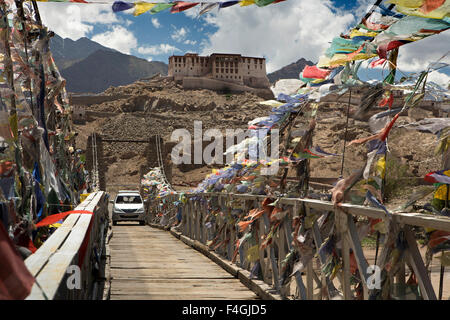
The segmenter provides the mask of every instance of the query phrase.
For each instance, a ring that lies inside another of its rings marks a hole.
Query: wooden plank
[[[394,213],[393,217],[397,223],[436,229],[450,232],[450,217],[414,213]],[[387,217],[386,213],[382,210],[370,207],[369,207],[344,203],[340,207],[340,209],[349,214],[356,215],[361,215],[377,219],[378,218],[386,219]],[[294,205],[296,203],[305,203],[306,207],[323,211],[333,211],[334,207],[331,202],[311,199],[293,198],[280,198],[280,204]],[[228,196],[239,199],[258,200],[263,200],[265,196],[238,194],[226,194]],[[217,193],[212,193],[210,194],[201,194],[206,197],[216,195],[223,198],[225,194]]]
[[[112,274],[111,293],[111,299],[182,299],[186,300],[199,299],[256,299],[257,296],[237,279],[202,254],[176,239],[171,234],[161,230],[144,227],[137,232],[133,232],[135,228],[131,226],[115,226],[113,230],[121,229],[121,236],[112,239],[111,252],[111,270]],[[120,242],[128,242],[128,249],[122,246],[113,245]],[[150,240],[139,241],[145,233]]]
[[[92,215],[88,214],[73,214],[66,218],[61,227],[51,235],[49,239],[31,256],[25,262],[36,279],[36,283],[27,299],[42,299],[44,295],[49,299],[54,299],[59,289],[63,287],[62,281],[65,279],[67,267],[74,262],[89,225]],[[94,212],[97,206],[104,195],[104,192],[96,192],[89,195],[81,204],[76,207],[76,210],[88,210]]]
[[[307,284],[306,288],[307,286],[306,298],[309,300],[313,300],[314,298],[314,289],[313,284],[314,286],[313,277],[313,272],[314,274],[312,260],[310,260],[307,264],[306,270]]]
[[[316,250],[318,254],[320,262],[322,266],[326,264],[326,258],[323,253],[319,252],[319,248],[321,247],[322,243],[322,239],[321,237],[319,228],[316,220],[313,224],[312,230],[313,234],[314,241],[316,245]],[[326,277],[325,278],[325,284],[327,288],[327,291],[329,299],[333,299],[339,295],[338,291],[330,280],[328,276]]]
[[[437,300],[437,298],[431,282],[417,246],[417,243],[415,238],[413,232],[409,226],[405,226],[404,231],[405,237],[408,244],[408,248],[406,251],[406,256],[410,263],[412,267],[417,278],[419,284],[420,290],[425,299],[430,300]]]
[[[185,295],[176,293],[172,293],[158,294],[159,293],[151,294],[119,294],[111,294],[111,300],[185,300],[187,299]],[[188,299],[191,300],[254,300],[258,299],[257,294],[236,294],[236,293],[231,296],[227,294],[223,294],[217,291],[213,293],[203,294],[199,294],[191,293]]]
[[[44,243],[35,253],[31,255],[25,260],[25,264],[30,272],[33,276],[37,276],[40,270],[47,264],[48,260],[53,253],[58,249],[68,236],[73,226],[74,226],[80,215],[81,214],[71,214],[66,218],[64,222]]]
[[[353,296],[351,292],[350,281],[350,247],[347,238],[347,233],[348,229],[347,222],[347,217],[346,213],[342,212],[337,208],[335,211],[335,219],[337,227],[337,231],[341,242],[342,266],[342,280],[341,284],[344,297],[345,300],[352,300]]]
[[[371,276],[367,273],[369,265],[364,255],[360,240],[358,234],[356,226],[353,220],[352,216],[348,216],[348,234],[349,242],[353,250],[362,282],[363,286],[364,294],[364,298],[368,300],[368,296],[367,279]]]
[[[278,268],[277,264],[275,260],[275,252],[272,244],[270,244],[269,247],[270,257],[269,257],[272,269],[272,280],[274,288],[279,292],[280,291],[279,274]],[[267,231],[269,229],[270,225],[269,218],[267,212],[265,212],[262,216]]]
[[[36,278],[39,282],[41,287],[49,299],[54,299],[63,278],[65,277],[67,268],[73,263],[76,262],[74,259],[84,239],[84,236],[88,228],[92,215],[82,214],[64,244],[55,254],[51,256],[46,266],[39,274]]]
[[[294,276],[298,289],[299,289],[300,299],[304,300],[309,299],[307,293],[301,274],[297,271]],[[292,248],[292,240],[293,242],[291,226],[289,222],[290,221],[286,219],[283,223],[283,227],[285,231],[286,241],[289,252]],[[312,289],[312,284],[311,287]]]

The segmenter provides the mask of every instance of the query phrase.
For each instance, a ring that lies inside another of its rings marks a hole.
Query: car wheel
[[[113,221],[113,226],[117,226],[117,221]]]
[[[145,221],[140,221],[139,224],[141,225],[145,225]]]

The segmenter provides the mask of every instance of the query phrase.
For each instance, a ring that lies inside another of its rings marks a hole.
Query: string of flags
[[[314,66],[306,66],[299,76],[300,80],[313,86],[318,86],[329,83],[353,85],[357,82],[355,78],[342,77],[346,72],[341,70],[349,62],[366,60],[376,58],[368,65],[372,68],[381,65],[396,68],[396,56],[388,57],[388,53],[393,52],[402,45],[413,42],[444,32],[450,28],[450,0],[377,0],[368,12],[357,25],[350,29],[348,33],[333,38],[330,46],[319,59],[318,63]],[[394,74],[392,73],[385,79],[385,83],[393,83]]]
[[[170,13],[179,13],[197,6],[199,5],[200,9],[198,14],[199,16],[207,13],[215,9],[221,9],[230,7],[238,4],[242,7],[254,5],[259,7],[263,7],[281,2],[288,1],[286,0],[238,0],[234,1],[201,2],[183,1],[157,2],[135,1],[137,2],[115,1],[112,5],[112,9],[115,13],[132,9],[134,8],[133,16],[138,16],[149,11],[150,14],[155,14],[165,10],[170,9]],[[81,0],[36,0],[40,2],[56,2],[81,3],[88,4],[92,3],[99,4],[110,4],[110,2],[89,1]]]
[[[115,1],[112,7],[114,13],[127,10],[134,8],[134,15],[137,16],[147,12],[151,14],[155,14],[170,8],[170,13],[179,13],[192,8],[200,4],[199,16],[207,13],[216,8],[221,9],[233,6],[238,4],[242,7],[246,6],[255,5],[259,7],[262,7],[280,2],[287,1],[285,0],[240,0],[238,1],[205,2],[196,2],[176,1],[165,3],[153,3],[142,1],[138,1],[133,3],[122,1]]]

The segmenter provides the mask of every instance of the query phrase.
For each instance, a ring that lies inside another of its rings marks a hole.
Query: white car
[[[139,191],[131,190],[121,190],[117,195],[113,203],[112,213],[112,217],[113,225],[117,225],[117,221],[139,221],[141,226],[145,224],[145,216],[144,203],[140,194]]]

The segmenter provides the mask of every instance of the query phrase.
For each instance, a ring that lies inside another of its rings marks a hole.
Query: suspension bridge
[[[398,237],[403,239],[400,262],[386,274],[380,275],[380,280],[392,296],[398,299],[416,298],[434,300],[448,296],[449,275],[442,272],[438,258],[426,264],[425,253],[416,240],[413,229],[419,227],[450,231],[450,219],[443,216],[433,216],[417,213],[401,213],[389,214],[380,209],[348,204],[337,207],[327,201],[297,198],[277,198],[279,210],[276,233],[271,227],[269,219],[274,219],[265,205],[266,196],[221,193],[187,194],[181,207],[182,217],[179,221],[179,194],[173,194],[163,199],[153,199],[147,205],[146,226],[123,222],[113,227],[111,223],[111,197],[99,188],[98,178],[99,162],[97,142],[92,142],[92,174],[97,190],[89,195],[76,209],[93,211],[93,215],[74,214],[69,216],[62,225],[25,263],[37,280],[28,299],[166,299],[170,300],[203,299],[267,299],[336,300],[371,299],[379,288],[373,279],[375,270],[387,264],[393,252],[399,249]],[[380,219],[386,222],[387,233],[378,251],[362,246],[357,225],[366,218]],[[243,240],[238,227],[232,222],[234,209],[237,205],[246,213],[258,213],[261,217],[253,226],[255,236],[252,241]],[[335,227],[340,238],[336,240],[343,257],[343,265],[336,274],[326,272],[327,257],[323,249],[330,240],[327,235],[333,232]],[[80,266],[82,280],[80,289],[67,289],[71,274],[67,270],[74,264]],[[301,239],[297,222],[300,210],[305,210],[310,222],[307,239]],[[294,253],[293,246],[295,241],[305,242],[305,250],[295,264],[289,265]],[[161,145],[156,142],[157,163],[163,168]],[[356,289],[352,283],[357,268],[361,287]],[[417,290],[407,284],[415,277]],[[271,234],[270,241],[262,236]]]

